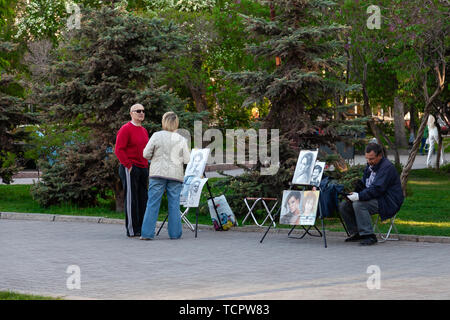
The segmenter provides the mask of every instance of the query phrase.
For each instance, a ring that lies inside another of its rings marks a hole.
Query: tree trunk
[[[395,163],[396,165],[400,165],[400,159],[397,147],[390,140],[387,136],[383,134],[376,124],[372,117],[368,122],[368,126],[375,137],[382,147],[383,151],[383,156],[387,158],[387,153],[384,147],[381,142],[381,138],[383,137],[389,145],[390,149],[394,151]],[[371,117],[371,111],[369,99],[366,87],[365,81],[363,81],[362,88],[364,104],[363,107],[364,115]]]
[[[403,169],[400,177],[403,193],[405,197],[407,196],[406,192],[406,188],[408,177],[416,156],[421,142],[421,138],[423,135],[428,117],[430,112],[431,106],[429,103],[425,108],[421,123],[416,137],[415,138],[412,148],[410,151],[408,159],[406,164]]]
[[[442,136],[440,127],[436,119],[436,126],[438,130],[438,137],[439,141],[436,156],[436,168],[438,171],[440,167],[441,151],[443,147],[443,138]]]
[[[438,86],[431,97],[429,97],[428,93],[427,76],[426,72],[422,82],[422,87],[424,92],[425,102],[424,114],[416,137],[412,148],[409,155],[407,163],[403,169],[400,177],[403,193],[406,197],[406,188],[409,175],[410,172],[419,148],[427,120],[430,113],[433,102],[439,94],[443,91],[445,82],[445,75],[446,65],[445,60],[443,60],[442,73],[437,65],[435,68],[436,77],[438,80]]]
[[[395,144],[397,148],[402,148],[406,149],[408,146],[405,132],[404,115],[404,105],[402,101],[396,96],[394,99],[394,118],[395,140]]]
[[[197,112],[201,112],[207,110],[208,104],[207,104],[205,88],[199,85],[189,84],[188,85],[188,86],[190,90]]]

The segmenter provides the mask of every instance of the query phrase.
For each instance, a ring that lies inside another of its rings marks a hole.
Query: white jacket
[[[188,163],[190,158],[190,152],[187,144],[187,140],[178,133],[163,130],[157,132],[152,135],[143,151],[143,157],[147,159],[151,160],[149,172],[149,177],[162,178],[183,182],[184,174],[183,163]]]

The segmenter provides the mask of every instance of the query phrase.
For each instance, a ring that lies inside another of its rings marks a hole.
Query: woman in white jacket
[[[144,158],[151,160],[149,172],[149,185],[147,206],[142,226],[141,235],[141,240],[150,240],[154,238],[156,225],[162,197],[165,191],[167,192],[169,216],[168,219],[168,231],[170,239],[179,239],[182,234],[182,228],[180,212],[180,196],[184,175],[183,168],[183,164],[189,162],[190,154],[186,139],[174,131],[178,130],[179,120],[177,116],[174,112],[168,112],[163,115],[162,122],[162,130],[153,134],[147,144],[143,152]]]

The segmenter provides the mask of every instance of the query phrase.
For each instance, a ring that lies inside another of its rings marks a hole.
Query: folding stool
[[[242,222],[242,226],[250,215],[253,219],[256,225],[263,227],[265,222],[270,218],[274,227],[276,227],[276,224],[273,216],[272,215],[273,210],[275,209],[278,203],[278,199],[276,198],[271,198],[259,197],[261,198],[245,197],[244,201],[246,205],[249,210]],[[253,210],[257,204],[257,203],[261,201],[267,213],[267,214],[262,223],[260,225],[258,222],[253,212]],[[269,209],[266,203],[266,201],[276,201],[274,205],[273,205],[271,209]],[[254,201],[254,202],[250,208],[250,206],[248,201]]]
[[[381,240],[378,242],[384,242],[388,240],[395,241],[396,241],[400,240],[398,231],[395,225],[395,219],[397,214],[390,218],[390,224],[387,232],[383,236],[383,234],[380,229],[379,225],[382,222],[378,213],[376,220],[374,224],[374,229],[375,233],[377,233]],[[396,238],[390,238],[392,229],[394,229],[394,230],[396,234]]]

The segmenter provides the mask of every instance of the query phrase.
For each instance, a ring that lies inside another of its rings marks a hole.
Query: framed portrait
[[[191,182],[189,186],[188,196],[186,202],[185,207],[198,207],[203,187],[207,181],[209,179],[207,178],[203,178],[203,179],[196,177],[194,177]]]
[[[185,176],[193,176],[201,178],[203,175],[206,165],[209,156],[210,150],[209,148],[201,149],[197,149],[195,148],[191,150],[190,160],[188,164],[186,169]]]
[[[192,180],[196,177],[194,176],[185,176],[184,179],[182,187],[182,190],[180,194],[180,204],[184,206],[186,206],[188,199],[190,187]]]
[[[284,190],[283,192],[282,205],[280,215],[280,224],[296,225],[300,225],[301,204],[302,196],[302,191],[292,190]]]
[[[312,185],[318,187],[320,184],[324,170],[325,166],[325,162],[322,162],[316,161],[315,166],[314,164],[313,170],[311,176],[310,185]]]
[[[300,212],[301,210],[300,219],[300,225],[314,225],[316,217],[320,192],[321,191],[303,191],[302,198],[302,202]]]
[[[301,150],[298,159],[292,182],[293,184],[304,185],[309,185],[310,183],[312,173],[317,156],[319,150]]]
[[[314,225],[316,217],[320,192],[321,191],[307,191],[289,190],[285,190],[283,193],[282,205],[280,215],[280,224],[295,225]]]

